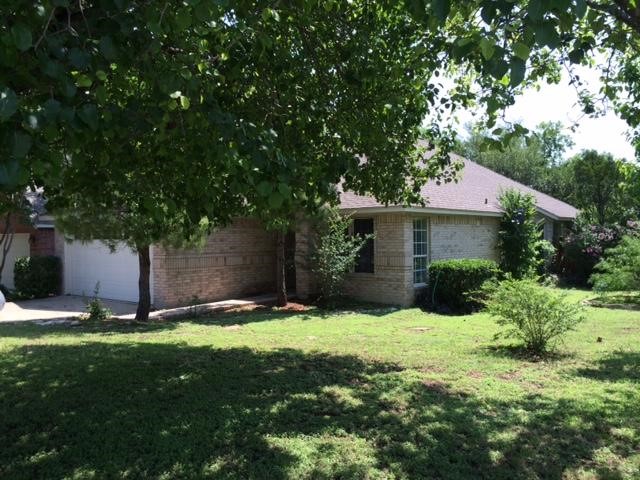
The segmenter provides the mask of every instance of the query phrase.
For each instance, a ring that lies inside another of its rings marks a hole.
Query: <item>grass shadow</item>
[[[580,369],[576,372],[582,376],[593,379],[610,382],[623,381],[630,381],[636,383],[640,383],[640,352],[617,351],[610,354],[596,362],[592,367]]]
[[[505,358],[521,360],[530,362],[549,361],[560,361],[569,359],[575,357],[575,353],[565,351],[558,349],[550,350],[542,354],[533,353],[523,345],[519,344],[496,344],[492,345],[484,345],[478,348],[478,351],[485,355],[489,355],[498,358]]]
[[[520,400],[490,401],[453,389],[444,382],[426,381],[392,363],[369,361],[356,356],[304,352],[293,349],[258,351],[245,348],[216,349],[178,344],[85,342],[77,345],[28,344],[3,353],[0,360],[0,477],[16,479],[47,478],[272,478],[437,478],[476,479],[561,478],[565,471],[587,463],[595,450],[605,446],[617,455],[629,455],[635,444],[614,438],[610,431],[638,418],[638,396],[610,400],[603,410],[591,402],[551,400],[537,395]],[[609,473],[615,479],[615,464]]]

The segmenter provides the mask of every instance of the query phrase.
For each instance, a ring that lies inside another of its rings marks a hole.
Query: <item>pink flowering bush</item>
[[[623,236],[640,237],[640,222],[630,220],[624,225],[603,226],[599,225],[577,225],[575,230],[563,239],[561,245],[560,272],[566,281],[577,285],[586,286],[595,266],[601,259],[607,250],[617,246],[620,242]]]

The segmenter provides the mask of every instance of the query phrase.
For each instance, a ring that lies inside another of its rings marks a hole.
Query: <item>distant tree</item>
[[[549,166],[556,166],[564,162],[567,150],[574,146],[574,142],[571,137],[564,131],[565,129],[561,122],[542,122],[536,128],[533,133],[533,140],[541,152],[543,157],[549,162]]]
[[[620,168],[621,162],[614,159],[612,155],[598,152],[593,150],[585,150],[570,161],[573,171],[575,195],[575,204],[600,225],[619,221],[621,194],[620,184],[623,179]]]
[[[461,154],[497,172],[526,185],[562,199],[567,199],[572,193],[566,189],[566,173],[563,160],[566,152],[573,144],[571,137],[564,133],[561,123],[542,122],[534,131],[533,135],[529,138],[521,137],[514,138],[505,146],[486,141],[491,138],[491,133],[480,124],[468,127],[470,135],[458,145]]]
[[[595,290],[602,291],[636,291],[640,290],[640,237],[625,236],[617,246],[606,251],[602,259],[595,267],[595,272],[591,276],[590,281],[593,285]]]
[[[620,185],[624,211],[622,216],[626,219],[640,219],[640,167],[639,163],[623,162],[619,164],[620,173],[622,178]]]

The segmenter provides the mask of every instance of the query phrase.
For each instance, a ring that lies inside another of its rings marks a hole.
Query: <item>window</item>
[[[374,238],[369,238],[360,251],[356,262],[354,271],[360,273],[374,273]],[[358,235],[362,236],[374,233],[373,219],[354,219],[353,230],[354,235]]]
[[[413,260],[414,282],[415,285],[425,284],[427,280],[427,270],[428,250],[427,245],[428,223],[428,219],[415,219],[413,223]]]

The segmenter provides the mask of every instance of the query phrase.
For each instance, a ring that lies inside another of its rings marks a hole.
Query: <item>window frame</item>
[[[412,246],[412,267],[413,283],[414,287],[423,287],[427,285],[427,279],[429,260],[429,230],[430,223],[428,217],[420,217],[418,218],[414,218],[412,224],[413,239]],[[424,268],[417,268],[417,260],[424,260]],[[423,276],[424,281],[420,282],[418,281],[418,274],[424,275]],[[423,234],[419,243],[417,240],[419,231]],[[421,245],[423,249],[416,249],[417,245]],[[417,224],[421,224],[421,228],[417,228]],[[417,253],[417,251],[421,251],[423,253]]]
[[[353,270],[353,273],[362,274],[375,274],[375,248],[374,237],[368,239],[363,247],[358,254]],[[371,217],[363,217],[361,218],[354,218],[351,226],[353,235],[360,235],[375,234],[375,220]],[[361,232],[356,227],[356,222],[371,222],[371,232]],[[369,261],[367,265],[362,265],[361,258],[361,253],[366,250],[368,253]]]

